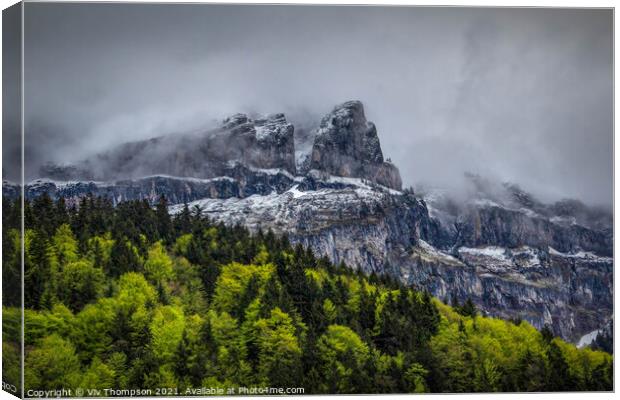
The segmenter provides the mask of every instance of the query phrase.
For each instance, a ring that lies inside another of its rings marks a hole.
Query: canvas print
[[[98,397],[613,391],[613,9],[508,8],[24,2],[3,11],[3,47],[2,328],[3,390],[20,397]]]

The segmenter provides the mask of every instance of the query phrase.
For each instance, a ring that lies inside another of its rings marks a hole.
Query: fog
[[[423,184],[457,188],[465,172],[516,183],[546,201],[573,196],[589,203],[612,205],[613,161],[612,10],[601,10],[276,6],[101,4],[59,4],[27,3],[25,22],[25,116],[27,177],[35,177],[38,166],[46,161],[73,162],[123,142],[209,127],[234,112],[259,113],[284,112],[289,120],[306,126],[314,124],[336,104],[353,98],[363,101],[368,119],[376,123],[384,154],[399,167],[405,186]]]

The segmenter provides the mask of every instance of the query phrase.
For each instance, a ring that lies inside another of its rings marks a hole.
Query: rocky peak
[[[279,113],[253,119],[244,114],[234,114],[223,121],[220,129],[222,133],[219,137],[227,142],[224,147],[236,147],[234,157],[230,157],[230,161],[238,161],[248,166],[260,168],[282,168],[293,174],[296,172],[295,164],[294,127],[286,119],[285,114]]]
[[[295,175],[296,169],[295,157],[294,126],[287,121],[283,113],[269,115],[263,118],[256,119],[254,122],[254,129],[257,145],[260,151],[256,153],[257,157],[253,161],[256,166],[263,168],[282,168]]]
[[[349,101],[335,107],[332,112],[326,115],[322,120],[316,134],[315,142],[315,146],[324,149],[330,149],[337,150],[340,155],[346,156],[369,163],[383,163],[383,157],[375,125],[371,122],[367,121],[365,115],[362,103],[358,101]],[[315,158],[320,156],[320,154],[316,154]],[[335,165],[336,168],[340,166]]]
[[[220,130],[222,132],[234,139],[238,137],[242,137],[249,141],[246,145],[251,145],[255,138],[255,132],[254,122],[245,114],[237,113],[223,120]]]
[[[249,125],[250,119],[246,114],[236,113],[224,119],[222,123],[222,129],[229,130],[242,126]]]
[[[283,169],[294,175],[295,171],[295,155],[293,131],[293,125],[287,122],[284,114],[274,114],[255,120],[244,114],[235,114],[223,120],[220,126],[215,129],[196,133],[170,135],[137,142],[125,143],[72,165],[45,164],[40,169],[40,176],[63,181],[70,180],[110,180],[136,178],[160,174],[180,177],[211,178],[224,175],[230,162],[240,163],[248,167],[271,169]]]
[[[376,128],[372,122],[366,120],[363,105],[360,101],[349,101],[335,107],[332,111],[323,118],[316,134],[311,156],[310,168],[324,171],[336,176],[365,178],[388,187],[399,190],[401,189],[402,183],[398,169],[393,165],[384,161]]]
[[[265,117],[254,120],[257,139],[262,140],[275,138],[278,139],[285,138],[292,135],[294,130],[293,125],[289,123],[283,113],[269,114]]]
[[[273,141],[275,142],[285,140],[293,136],[294,127],[286,119],[284,113],[271,114],[255,119],[250,118],[245,114],[238,113],[224,119],[221,126],[220,130],[224,132],[228,132],[232,134],[239,133],[246,133],[255,137],[257,141]]]

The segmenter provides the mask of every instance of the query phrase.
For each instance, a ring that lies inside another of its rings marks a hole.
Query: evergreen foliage
[[[306,393],[373,393],[612,390],[612,356],[602,351],[579,349],[522,321],[516,323],[480,316],[470,298],[462,306],[454,299],[453,308],[423,292],[408,288],[387,277],[365,276],[342,265],[334,265],[299,245],[292,247],[287,238],[266,231],[251,235],[245,228],[215,225],[196,210],[185,209],[172,219],[166,211],[167,202],[163,197],[154,208],[144,201],[125,202],[115,207],[105,199],[87,197],[75,208],[42,196],[32,203],[26,202],[27,218],[25,241],[26,263],[26,389],[55,389],[64,387],[115,388],[178,387],[181,395],[186,387],[229,387],[246,386],[304,387]],[[4,201],[4,277],[19,271],[19,218],[15,218],[19,204]],[[4,306],[4,318],[19,318],[19,310],[10,302]],[[15,354],[9,346],[4,353],[9,362]],[[7,338],[19,333],[8,331]]]

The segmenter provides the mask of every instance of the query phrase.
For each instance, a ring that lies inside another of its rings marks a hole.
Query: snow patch
[[[175,176],[160,174],[155,175],[151,175],[147,176],[137,179],[131,179],[131,181],[136,181],[145,179],[160,178],[179,180],[198,183],[206,183],[225,180],[227,181],[234,182],[235,180],[234,178],[227,176],[223,176],[211,178],[203,178],[187,177]]]
[[[34,188],[51,184],[55,186],[58,189],[63,189],[71,186],[80,185],[88,185],[93,184],[101,187],[110,186],[115,184],[115,182],[95,181],[59,181],[51,179],[45,178],[40,178],[29,182],[25,185]]]
[[[350,177],[345,177],[330,175],[322,181],[329,183],[340,183],[348,185],[355,186],[360,187],[358,188],[374,191],[372,190],[378,189],[382,191],[387,192],[393,195],[402,195],[402,192],[394,189],[392,189],[376,183],[373,183],[366,179]]]
[[[458,250],[459,253],[464,253],[469,255],[478,256],[482,256],[492,258],[503,261],[508,261],[509,259],[506,255],[506,249],[502,247],[494,246],[488,246],[484,247],[474,248],[464,247],[460,247]]]
[[[575,217],[572,216],[568,217],[558,216],[554,216],[549,219],[551,223],[562,225],[577,225],[577,221]]]
[[[536,267],[542,265],[540,259],[536,250],[528,246],[524,246],[515,249],[511,249],[511,252],[515,261],[520,267],[527,268]]]
[[[251,167],[247,167],[252,171],[257,173],[261,173],[274,176],[279,174],[283,175],[292,180],[294,180],[297,178],[302,178],[300,177],[296,177],[291,174],[291,173],[284,169],[278,168],[270,168],[270,169]]]
[[[572,253],[564,253],[557,250],[549,246],[549,254],[561,257],[584,260],[584,261],[601,262],[606,262],[610,263],[614,261],[612,257],[607,257],[599,256],[592,252],[580,251],[576,253],[570,254]]]
[[[256,138],[259,140],[263,140],[268,138],[271,134],[272,130],[268,127],[265,125],[255,125]]]
[[[308,193],[298,190],[298,185],[296,185],[294,186],[285,193],[291,193],[294,199],[296,199],[304,196]]]
[[[593,331],[588,333],[582,336],[579,340],[577,344],[577,348],[582,348],[591,344],[594,342],[600,333],[600,330],[595,330]]]
[[[436,248],[424,240],[420,239],[418,243],[418,247],[424,251],[428,255],[437,258],[446,260],[450,262],[457,263],[461,264],[461,262],[457,259],[451,255],[444,252]]]

